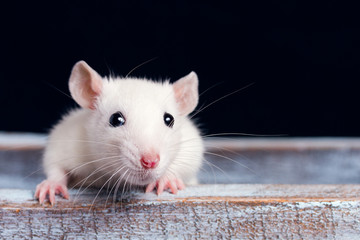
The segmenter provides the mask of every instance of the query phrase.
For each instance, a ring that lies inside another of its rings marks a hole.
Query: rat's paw
[[[185,188],[185,186],[182,180],[181,179],[174,176],[164,176],[160,178],[160,179],[153,183],[150,183],[146,188],[145,192],[147,193],[153,191],[155,188],[156,186],[157,192],[158,196],[159,195],[165,190],[170,189],[170,192],[174,194],[177,194],[178,190],[181,190]]]
[[[64,184],[57,182],[48,180],[44,180],[44,181],[37,185],[35,193],[35,198],[38,199],[40,204],[43,204],[46,198],[47,198],[52,206],[55,202],[55,195],[61,195],[64,199],[69,199],[69,196],[67,188]]]

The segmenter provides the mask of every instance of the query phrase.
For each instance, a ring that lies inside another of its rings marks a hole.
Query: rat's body
[[[198,101],[197,82],[197,77],[195,73],[191,73],[173,84],[167,83],[158,83],[143,79],[125,78],[103,79],[84,62],[79,62],[74,66],[69,83],[71,93],[73,97],[83,108],[72,111],[60,121],[50,133],[49,140],[45,151],[43,163],[47,179],[38,185],[35,195],[42,204],[47,195],[52,204],[55,200],[55,194],[59,194],[68,199],[67,187],[70,176],[77,187],[86,186],[102,188],[108,186],[113,189],[122,187],[125,183],[129,185],[146,186],[146,192],[152,191],[156,186],[158,195],[165,189],[169,188],[172,193],[184,188],[183,181],[189,184],[196,183],[196,174],[201,165],[203,152],[203,144],[198,130],[187,116],[196,106]]]

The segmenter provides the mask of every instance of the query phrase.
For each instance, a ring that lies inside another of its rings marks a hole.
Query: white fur
[[[159,179],[166,174],[172,174],[181,179],[186,183],[196,183],[196,174],[201,165],[203,154],[203,143],[198,130],[188,117],[181,115],[174,92],[173,85],[167,82],[159,83],[143,79],[128,78],[124,79],[118,78],[114,79],[103,79],[102,91],[95,101],[95,109],[90,110],[84,108],[73,110],[60,121],[51,132],[44,156],[43,164],[48,179],[59,181],[71,175],[79,183],[78,188],[86,178],[85,185],[99,187],[103,186],[111,176],[110,184],[115,184],[117,180],[123,182],[127,179],[128,184],[144,186]],[[140,164],[141,155],[154,149],[160,156],[159,165],[154,169],[145,171]],[[126,120],[125,125],[115,128],[109,125],[109,116],[118,111],[122,112]],[[170,128],[164,124],[163,116],[165,112],[169,113],[175,117],[174,127]]]

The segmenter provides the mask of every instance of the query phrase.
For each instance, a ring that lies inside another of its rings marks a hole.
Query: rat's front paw
[[[47,197],[52,206],[55,202],[55,195],[61,195],[64,199],[69,199],[69,196],[67,188],[64,184],[57,182],[48,180],[44,180],[44,181],[37,185],[35,193],[35,198],[38,199],[40,204],[42,204],[45,200]]]
[[[178,190],[181,190],[185,188],[185,186],[182,180],[181,179],[174,176],[163,176],[158,180],[154,182],[149,184],[146,188],[145,192],[147,193],[153,191],[155,188],[156,186],[157,192],[158,196],[159,195],[165,190],[170,189],[170,192],[174,194],[177,194]]]

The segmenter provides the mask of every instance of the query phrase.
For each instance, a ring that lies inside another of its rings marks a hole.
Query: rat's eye
[[[121,112],[117,112],[113,114],[112,114],[109,120],[110,125],[113,127],[117,127],[121,126],[125,124],[125,119]]]
[[[174,118],[171,114],[167,113],[165,113],[164,116],[164,121],[165,125],[171,128],[173,127],[174,123]]]

